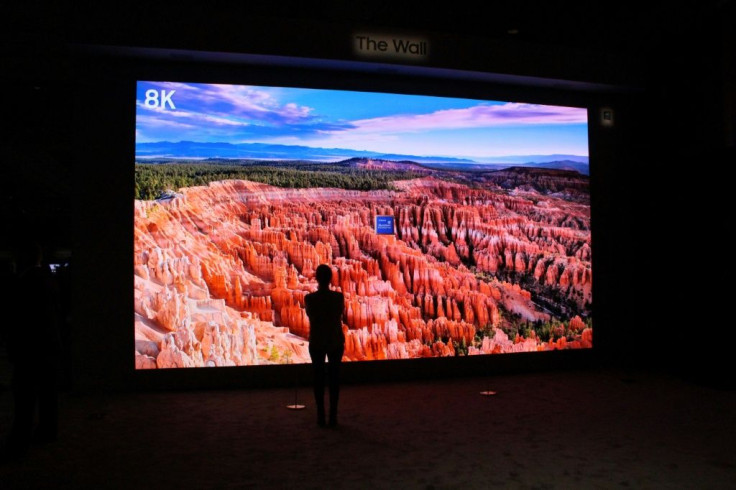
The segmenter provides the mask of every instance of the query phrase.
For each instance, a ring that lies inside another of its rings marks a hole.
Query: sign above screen
[[[353,36],[353,51],[356,56],[364,58],[374,58],[397,59],[403,61],[426,61],[429,56],[429,41],[424,37],[413,36],[393,35],[374,33],[358,33]]]
[[[345,361],[464,356],[592,347],[592,290],[588,140],[588,116],[586,108],[416,95],[283,87],[140,81],[137,85],[136,109],[134,279],[136,369],[309,363],[309,322],[304,309],[304,296],[316,289],[315,270],[323,262],[333,268],[332,288],[345,294],[343,328],[346,338]]]

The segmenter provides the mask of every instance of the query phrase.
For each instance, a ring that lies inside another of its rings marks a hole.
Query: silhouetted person
[[[339,369],[344,351],[345,339],[342,327],[342,317],[344,309],[344,299],[343,294],[329,289],[332,273],[331,268],[325,264],[320,264],[316,270],[316,277],[318,284],[318,290],[305,296],[306,312],[310,322],[309,349],[314,371],[314,393],[317,410],[317,421],[320,426],[325,426],[325,405],[324,401],[325,379],[325,357],[328,361],[327,365],[329,388],[329,426],[337,426],[337,417],[339,394]]]
[[[57,291],[49,268],[41,266],[42,256],[40,245],[32,242],[22,244],[17,253],[17,276],[14,283],[12,314],[13,321],[8,324],[5,331],[9,361],[14,369],[11,383],[14,400],[13,422],[5,447],[5,457],[19,457],[25,454],[32,442],[48,442],[56,439],[58,426],[57,373],[57,362],[61,347],[58,329],[58,306]],[[34,433],[33,428],[36,412],[38,416],[38,425]]]

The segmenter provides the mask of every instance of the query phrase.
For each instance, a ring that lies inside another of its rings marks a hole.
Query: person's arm
[[[339,305],[340,305],[338,318],[339,318],[341,323],[345,314],[345,301],[344,294],[340,292],[339,295]]]
[[[305,310],[308,317],[311,321],[312,311],[311,298],[309,294],[308,293],[305,297]]]

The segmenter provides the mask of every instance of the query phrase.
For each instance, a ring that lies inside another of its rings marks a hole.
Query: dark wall
[[[642,176],[633,187],[642,216],[635,231],[641,252],[634,265],[643,279],[637,301],[647,305],[638,323],[645,327],[652,344],[657,346],[658,354],[651,357],[671,371],[704,383],[720,386],[733,386],[730,346],[735,341],[729,307],[733,288],[729,286],[736,271],[728,251],[734,227],[731,179],[727,176],[736,161],[736,107],[734,103],[736,91],[734,23],[736,19],[734,2],[721,2],[720,8],[694,15],[685,30],[672,27],[669,35],[652,49],[646,85],[646,98],[641,101],[634,144],[643,156],[639,169]]]
[[[299,83],[338,83],[344,88],[382,89],[590,106],[593,117],[590,133],[596,346],[594,351],[500,356],[494,359],[425,360],[355,365],[345,371],[349,379],[382,381],[404,377],[463,375],[588,365],[592,362],[694,372],[702,379],[725,367],[728,313],[712,304],[728,304],[726,294],[717,285],[720,279],[733,277],[726,232],[733,230],[725,168],[734,161],[734,80],[729,16],[734,10],[727,1],[718,8],[706,8],[694,15],[653,12],[638,17],[628,11],[605,17],[585,9],[578,31],[559,20],[557,31],[547,26],[551,12],[457,17],[449,13],[447,22],[408,15],[379,19],[377,15],[333,11],[274,16],[263,10],[197,17],[162,7],[100,9],[92,18],[82,8],[55,4],[39,15],[28,10],[22,16],[35,22],[4,48],[10,80],[4,84],[4,106],[27,116],[29,103],[37,117],[26,117],[7,143],[16,161],[27,147],[45,155],[5,173],[8,182],[21,182],[22,193],[10,191],[2,206],[18,227],[18,197],[38,188],[37,174],[45,175],[41,192],[57,191],[65,181],[72,182],[56,199],[27,200],[47,207],[29,210],[60,230],[46,235],[49,250],[71,251],[73,262],[73,320],[71,334],[73,384],[80,389],[111,389],[289,384],[305,370],[275,367],[140,373],[133,371],[132,236],[134,81],[138,78],[180,78],[185,80],[263,82],[298,79]],[[354,56],[349,38],[358,29],[420,34],[431,40],[432,57],[420,65],[368,64]],[[615,109],[615,127],[604,128],[595,123],[598,110],[604,106]],[[707,362],[692,366],[693,349],[714,353]],[[537,27],[536,35],[508,35],[511,20],[525,33]],[[682,26],[690,18],[695,35]],[[614,32],[616,22],[627,24]],[[46,208],[69,211],[56,214]]]

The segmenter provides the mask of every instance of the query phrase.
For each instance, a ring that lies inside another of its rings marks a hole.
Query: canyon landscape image
[[[590,199],[587,151],[587,110],[577,108],[419,96],[226,85],[138,82],[134,220],[135,369],[236,366],[307,363],[309,326],[303,297],[316,289],[315,268],[324,262],[333,268],[332,288],[344,293],[345,361],[461,356],[588,348],[593,346]],[[378,228],[378,218],[394,221],[388,231]]]

